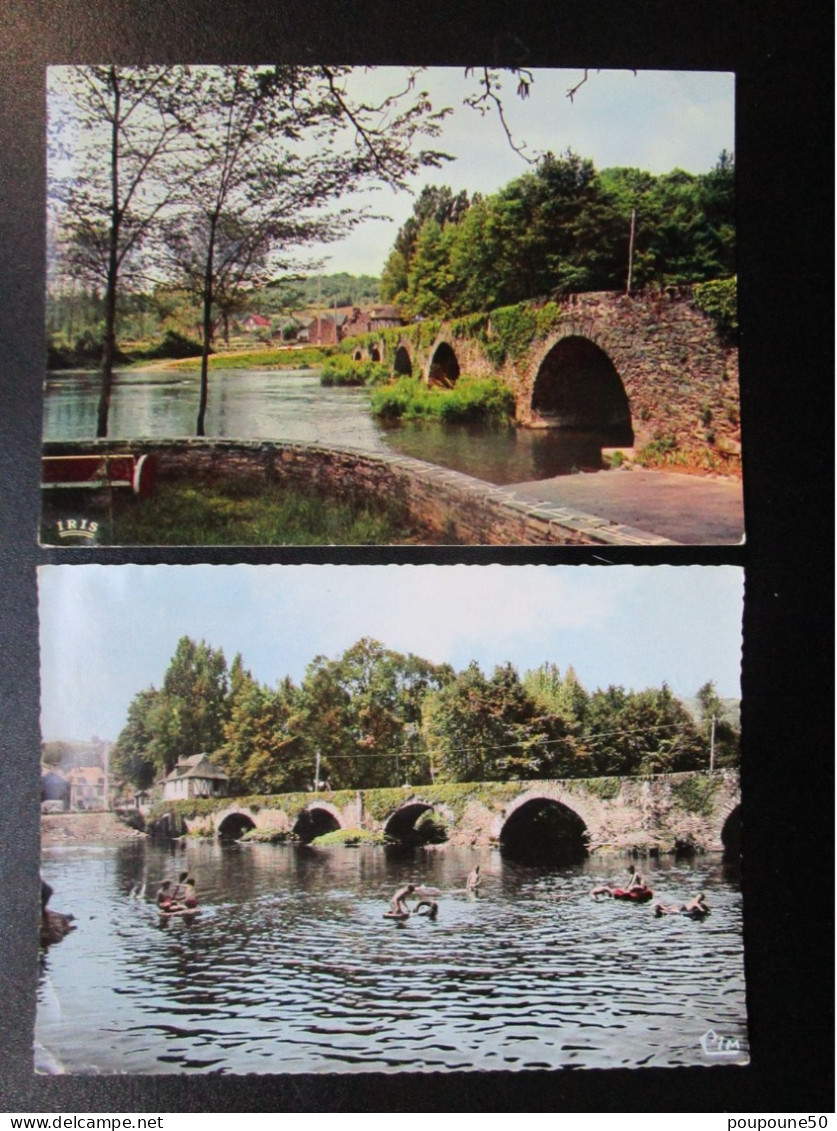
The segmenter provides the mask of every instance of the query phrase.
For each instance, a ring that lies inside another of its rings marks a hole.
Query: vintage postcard
[[[60,1074],[416,1073],[708,1066],[748,1062],[740,876],[739,677],[744,572],[739,567],[441,566],[102,566],[46,565],[39,569],[42,701],[42,914],[35,1057],[37,1071]]]
[[[744,538],[738,379],[735,160],[735,77],[730,72],[310,66],[99,66],[47,67],[48,251],[46,294],[48,361],[44,399],[41,542],[47,545],[738,545]]]

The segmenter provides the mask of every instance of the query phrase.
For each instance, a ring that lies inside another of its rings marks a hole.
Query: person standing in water
[[[644,889],[646,886],[645,879],[633,864],[629,864],[628,869],[631,874],[626,886],[626,891],[631,891],[637,889]]]
[[[405,900],[415,892],[415,884],[408,884],[397,891],[392,898],[390,902],[390,910],[393,915],[405,916],[409,916],[410,912]]]
[[[469,893],[474,893],[481,883],[480,866],[478,863],[466,879],[466,891]]]

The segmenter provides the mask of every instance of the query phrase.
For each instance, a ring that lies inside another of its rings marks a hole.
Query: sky
[[[160,686],[179,639],[185,635],[222,649],[230,665],[237,652],[257,680],[273,687],[287,674],[298,684],[316,655],[335,658],[365,635],[391,649],[462,669],[475,659],[487,675],[500,663],[512,662],[521,675],[545,662],[555,662],[563,673],[570,664],[587,690],[618,684],[638,690],[667,682],[677,696],[691,696],[709,679],[722,697],[738,697],[743,599],[743,569],[732,566],[436,566],[236,565],[230,566],[52,565],[39,567],[42,738],[46,740],[115,740],[125,722],[129,702],[143,688]]]
[[[535,70],[530,96],[526,100],[516,97],[517,80],[510,74],[502,79],[504,110],[516,144],[524,145],[530,158],[547,151],[560,155],[570,149],[583,158],[591,158],[598,169],[630,165],[658,175],[678,167],[695,174],[710,171],[723,149],[734,152],[734,74],[726,72],[622,71],[592,71],[571,102],[566,93],[584,77],[584,70]],[[434,108],[451,107],[453,112],[444,120],[442,137],[423,143],[456,157],[439,169],[424,169],[409,184],[415,194],[426,184],[448,185],[455,191],[491,193],[527,171],[528,165],[510,146],[496,113],[483,114],[462,104],[465,98],[480,90],[475,76],[466,76],[464,68],[434,67],[420,73],[417,89],[427,90]],[[340,204],[364,206],[391,219],[365,221],[344,241],[308,248],[311,256],[322,260],[322,272],[379,275],[401,225],[412,213],[414,195],[386,190],[344,197]],[[358,68],[350,89],[370,101],[403,88],[406,69],[382,67],[371,69]],[[53,113],[66,106],[57,93],[61,68],[49,68],[48,93]],[[66,173],[71,164],[52,160],[53,171]]]
[[[510,75],[504,79],[504,107],[516,143],[525,142],[529,157],[548,151],[559,155],[570,149],[583,158],[591,158],[597,169],[630,165],[658,175],[679,168],[695,174],[711,171],[723,149],[734,153],[734,74],[725,72],[621,71],[592,71],[571,102],[566,92],[583,78],[583,70],[536,70],[530,96],[525,100],[516,98],[516,80]],[[511,149],[496,114],[483,115],[463,105],[463,98],[475,91],[475,79],[466,77],[463,68],[430,68],[420,77],[420,85],[430,93],[434,106],[451,106],[454,111],[445,121],[443,135],[431,145],[457,157],[440,169],[424,169],[410,186],[417,193],[424,184],[447,185],[456,191],[491,193],[527,171],[527,163]],[[392,216],[391,222],[369,221],[344,241],[319,249],[326,260],[322,271],[379,275],[401,225],[412,214],[413,195],[375,193],[364,198],[375,210]],[[363,78],[363,88],[393,89],[393,69],[380,68]]]

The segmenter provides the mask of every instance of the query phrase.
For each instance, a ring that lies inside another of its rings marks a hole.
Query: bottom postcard
[[[511,566],[146,566],[47,565],[39,570],[42,701],[42,905],[35,1068],[53,1073],[328,1073],[665,1067],[748,1062],[740,874],[739,713],[743,572],[739,567]]]

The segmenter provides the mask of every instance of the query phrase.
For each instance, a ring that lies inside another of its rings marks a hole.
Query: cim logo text
[[[716,1057],[738,1057],[742,1051],[740,1041],[736,1038],[719,1035],[714,1030],[710,1030],[701,1037],[700,1042],[705,1055]]]

